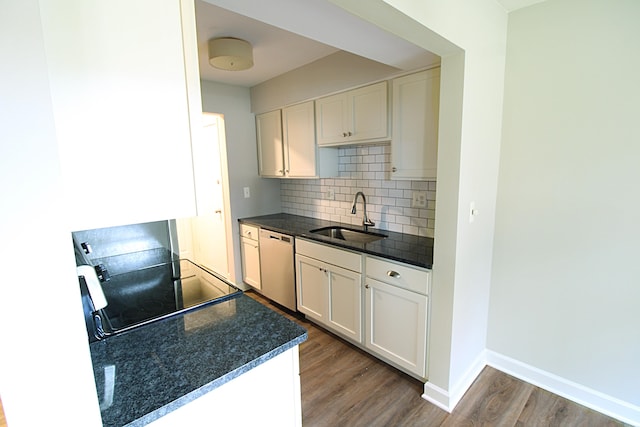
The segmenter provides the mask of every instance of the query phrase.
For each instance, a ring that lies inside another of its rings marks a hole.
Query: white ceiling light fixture
[[[221,70],[236,71],[245,70],[250,68],[254,65],[252,47],[250,43],[244,40],[230,37],[224,37],[222,38],[216,38],[209,40],[208,44],[209,58],[210,65]]]

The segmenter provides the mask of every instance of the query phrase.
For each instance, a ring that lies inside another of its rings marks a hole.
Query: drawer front
[[[427,270],[423,270],[404,264],[372,257],[366,255],[366,276],[380,281],[425,295],[428,295],[431,272]]]
[[[361,273],[362,271],[362,254],[344,250],[329,246],[300,239],[296,239],[296,253],[297,253],[340,267],[353,271]]]
[[[244,237],[248,238],[252,240],[258,241],[259,232],[259,228],[258,227],[246,224],[240,224],[240,233],[242,237]]]

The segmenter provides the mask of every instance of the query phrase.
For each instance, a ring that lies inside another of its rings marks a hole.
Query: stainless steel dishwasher
[[[262,288],[262,292],[264,296],[283,306],[295,311],[297,306],[296,301],[294,263],[294,237],[267,230],[261,229],[259,234],[260,256],[260,265]]]

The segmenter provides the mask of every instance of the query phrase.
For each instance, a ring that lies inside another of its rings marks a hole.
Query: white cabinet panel
[[[282,117],[285,173],[288,177],[294,178],[299,177],[313,177],[317,176],[317,166],[315,134],[315,119],[313,102],[307,102],[282,109]]]
[[[392,179],[437,179],[437,154],[438,132],[439,104],[440,68],[436,68],[394,79],[392,83],[392,127],[391,150]]]
[[[76,207],[70,211],[72,229],[87,229],[195,215],[195,198],[191,152],[191,139],[201,121],[200,89],[197,68],[197,46],[195,34],[195,14],[193,2],[176,0],[139,0],[133,7],[131,1],[69,0],[63,8],[55,2],[41,2],[41,15],[62,174],[69,199]]]
[[[366,311],[366,347],[377,354],[421,377],[426,377],[426,360],[427,306],[427,296],[422,295],[380,282],[367,277],[365,287]]]
[[[267,177],[280,177],[285,176],[282,137],[282,127],[281,110],[274,111],[262,114],[256,116],[256,127],[258,146],[258,163],[260,176]]]
[[[329,294],[328,319],[330,328],[358,342],[362,341],[361,315],[362,313],[361,274],[335,266],[327,265],[326,269],[328,273],[328,290]]]
[[[297,296],[298,310],[313,319],[326,323],[328,299],[327,288],[328,273],[323,269],[324,263],[317,260],[296,254],[296,266]]]
[[[241,241],[241,256],[243,281],[256,289],[261,289],[260,269],[260,265],[259,242],[242,236]]]
[[[349,145],[358,142],[372,142],[384,140],[388,140],[388,108],[387,81],[333,95],[316,100],[316,122],[317,142],[319,146]]]

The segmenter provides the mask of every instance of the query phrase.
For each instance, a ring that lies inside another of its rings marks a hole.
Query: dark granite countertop
[[[362,230],[363,227],[331,221],[296,215],[282,213],[276,214],[239,219],[241,223],[253,224],[269,230],[317,241],[348,249],[354,250],[426,268],[432,268],[433,262],[433,251],[434,239],[373,228],[369,228],[370,231],[387,235],[387,238],[370,243],[358,243],[344,241],[312,233],[309,230],[330,226],[342,226],[348,228]]]
[[[188,403],[306,340],[307,334],[305,329],[241,293],[235,298],[141,327],[90,345],[93,367],[104,426],[139,426],[144,425]],[[110,406],[105,395],[105,384],[110,382],[114,378],[113,397]]]

